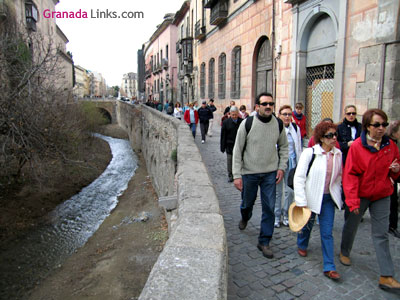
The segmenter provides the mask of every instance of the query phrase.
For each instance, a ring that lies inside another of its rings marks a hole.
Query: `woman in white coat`
[[[307,256],[307,248],[316,213],[319,217],[323,261],[323,269],[324,275],[333,280],[338,280],[341,276],[337,273],[334,261],[334,245],[332,232],[335,212],[335,207],[342,209],[341,188],[342,164],[342,152],[335,147],[337,139],[337,125],[326,122],[320,122],[314,130],[314,139],[317,144],[311,148],[305,149],[300,157],[294,178],[294,190],[296,206],[301,207],[307,207],[313,212],[308,222],[298,234],[297,238],[298,254],[301,256]],[[313,162],[307,177],[308,168],[313,156],[316,155]]]

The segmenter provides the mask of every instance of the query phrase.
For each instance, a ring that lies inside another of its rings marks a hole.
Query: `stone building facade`
[[[128,73],[123,75],[120,91],[121,95],[124,96],[128,97],[129,99],[136,98],[137,98],[137,86],[138,82],[137,77],[137,73],[130,72]]]
[[[178,22],[177,50],[178,62],[178,99],[200,100],[213,98],[217,106],[221,109],[228,105],[230,100],[235,100],[237,105],[246,104],[248,112],[253,109],[256,95],[264,91],[272,92],[276,100],[276,110],[283,104],[293,105],[301,101],[305,106],[308,119],[308,129],[309,133],[322,118],[329,117],[338,123],[343,117],[343,108],[349,104],[355,104],[358,108],[358,112],[361,116],[368,108],[383,108],[391,119],[400,119],[400,74],[400,45],[399,1],[395,0],[206,0],[192,0],[184,2],[185,10],[178,11],[175,17]]]
[[[145,88],[147,98],[153,99],[163,103],[175,100],[176,94],[177,73],[176,68],[176,54],[177,28],[173,23],[174,14],[166,14],[162,23],[158,25],[157,29],[150,38],[148,43],[146,44],[144,53],[145,69]]]

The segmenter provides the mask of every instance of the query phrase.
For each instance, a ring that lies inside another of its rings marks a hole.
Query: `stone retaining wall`
[[[227,246],[224,225],[216,193],[200,154],[187,125],[180,121],[143,105],[135,107],[119,101],[117,109],[118,124],[128,132],[133,149],[142,151],[155,189],[160,197],[176,195],[177,199],[177,207],[175,211],[176,221],[170,223],[170,237],[152,270],[139,299],[227,299]],[[177,162],[170,156],[177,149]]]

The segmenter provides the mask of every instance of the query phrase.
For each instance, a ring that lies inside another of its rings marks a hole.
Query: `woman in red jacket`
[[[189,109],[186,110],[184,114],[184,119],[191,129],[193,137],[195,138],[196,132],[196,126],[198,122],[199,118],[197,110],[194,109],[194,104],[192,103],[189,104]]]
[[[400,291],[400,283],[393,278],[394,272],[393,262],[390,254],[388,233],[390,206],[390,196],[393,191],[393,182],[400,174],[400,159],[398,147],[385,135],[385,129],[388,125],[388,119],[386,113],[379,109],[370,109],[363,114],[362,127],[363,131],[360,137],[354,141],[349,150],[343,175],[343,187],[347,204],[351,213],[345,222],[342,234],[340,261],[343,265],[349,266],[351,262],[349,258],[359,223],[368,207],[371,217],[371,224],[372,238],[380,271],[379,287],[386,290]]]

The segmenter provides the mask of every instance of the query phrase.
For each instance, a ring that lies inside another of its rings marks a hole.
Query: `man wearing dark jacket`
[[[362,128],[361,124],[357,120],[356,116],[357,114],[356,107],[353,105],[347,105],[344,110],[345,116],[342,123],[338,126],[337,130],[338,134],[337,140],[340,145],[340,150],[342,151],[342,155],[343,167],[344,167],[348,152],[350,147],[354,140],[360,136]]]
[[[238,117],[239,113],[237,106],[233,106],[230,110],[230,118],[223,121],[221,131],[220,149],[223,154],[226,150],[227,160],[228,182],[233,182],[232,165],[232,155],[236,137],[237,131],[242,120],[242,119]]]
[[[204,144],[206,139],[207,131],[208,133],[209,124],[209,120],[213,118],[213,114],[211,110],[207,105],[207,103],[204,99],[204,101],[202,101],[202,106],[198,109],[198,113],[200,122],[200,127],[202,139],[202,144]]]
[[[354,140],[361,136],[360,135],[362,130],[362,126],[357,120],[356,116],[357,114],[355,105],[347,105],[344,109],[344,114],[345,116],[342,123],[338,125],[337,132],[338,133],[337,140],[340,146],[340,150],[342,151],[342,155],[343,169],[344,169],[347,156],[349,149]],[[344,207],[344,218],[346,221],[350,213],[345,201],[345,196],[342,190],[342,196]]]

